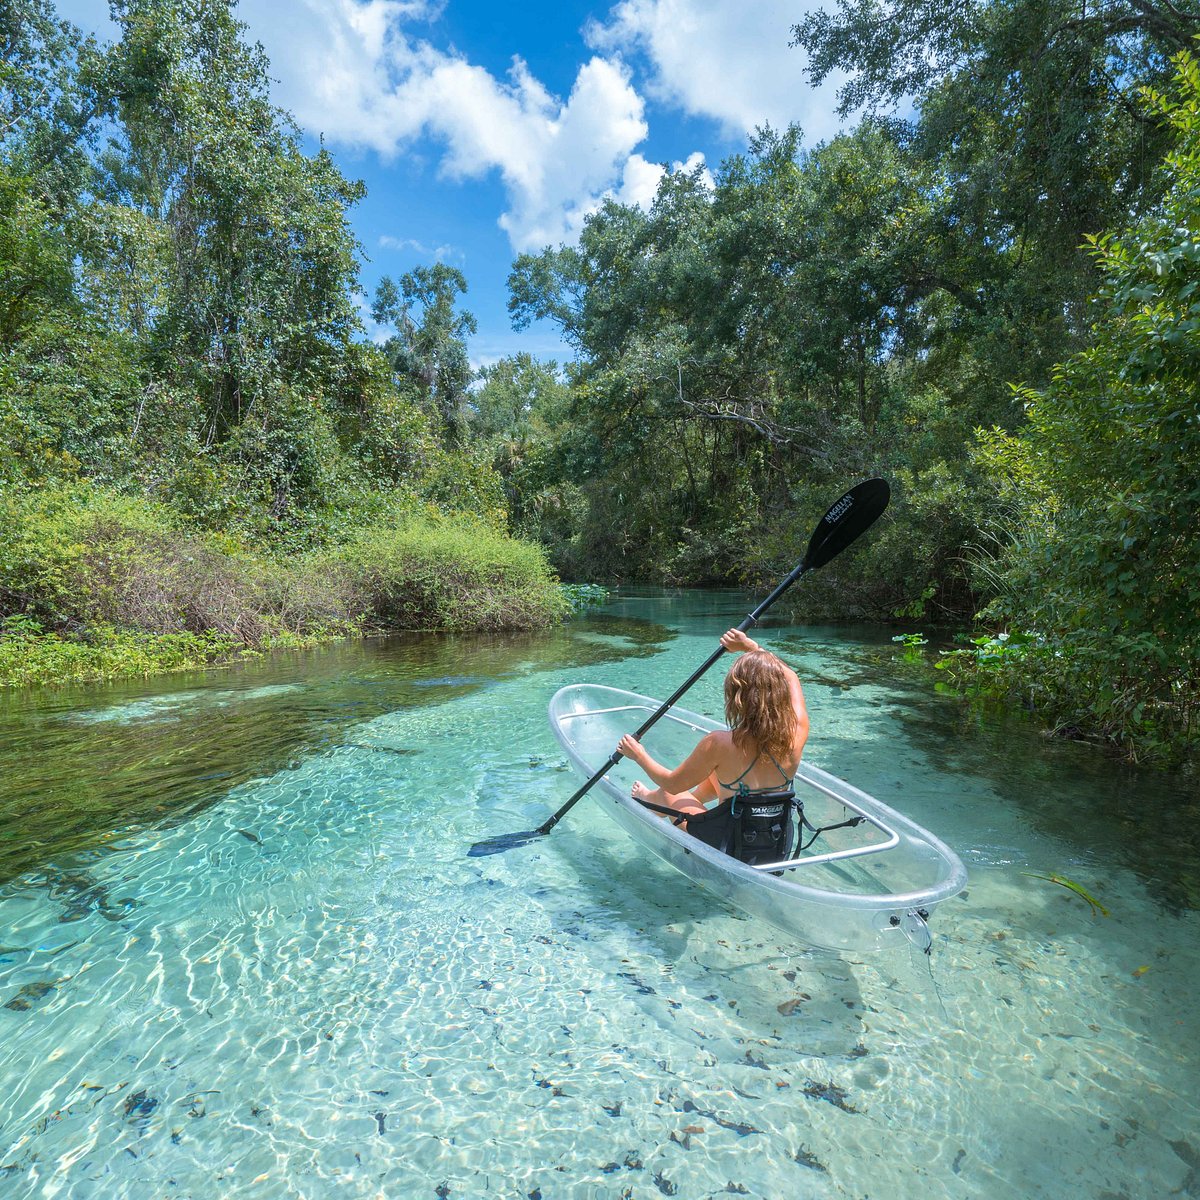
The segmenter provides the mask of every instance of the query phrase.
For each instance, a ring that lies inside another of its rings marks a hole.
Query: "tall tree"
[[[67,23],[58,21],[48,0],[8,0],[0,6],[0,347],[12,347],[24,326],[73,301],[72,261],[76,252],[70,227],[89,176],[88,141],[96,106],[86,67],[95,48]]]
[[[396,330],[384,347],[398,375],[414,381],[425,404],[439,420],[446,439],[453,445],[461,439],[465,418],[464,407],[472,374],[465,338],[478,330],[473,314],[457,309],[457,298],[467,291],[466,279],[460,270],[439,262],[430,267],[419,267],[401,277],[398,284],[386,275],[381,280],[372,303],[372,315],[376,322]]]
[[[203,397],[207,442],[220,443],[252,413],[267,421],[289,393],[329,389],[336,375],[340,353],[358,328],[354,299],[357,274],[357,248],[345,212],[362,194],[362,185],[345,180],[325,150],[306,156],[293,121],[270,102],[268,66],[261,47],[247,44],[244,26],[234,18],[232,0],[211,0],[199,6],[180,0],[114,0],[113,13],[122,34],[107,63],[106,83],[120,130],[106,159],[105,197],[138,211],[163,226],[168,257],[165,288],[128,309],[142,314],[152,325],[156,368],[174,377],[188,375]],[[142,273],[134,270],[129,286],[136,287]]]
[[[810,78],[819,83],[835,70],[849,74],[840,92],[842,114],[915,102],[914,147],[925,160],[941,165],[961,230],[977,244],[1009,249],[1032,264],[1042,292],[1073,305],[1076,331],[1083,330],[1085,298],[1096,282],[1091,262],[1077,251],[1084,237],[1147,209],[1157,194],[1153,170],[1170,142],[1170,130],[1137,102],[1137,88],[1169,77],[1168,56],[1190,45],[1200,30],[1200,6],[1193,0],[1106,0],[1090,5],[1067,0],[977,0],[950,7],[936,0],[840,0],[835,10],[815,10],[794,28],[795,43],[808,50]]]

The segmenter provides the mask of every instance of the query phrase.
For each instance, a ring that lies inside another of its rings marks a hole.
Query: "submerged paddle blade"
[[[883,478],[872,478],[857,484],[834,503],[820,521],[811,538],[803,563],[803,569],[809,570],[821,567],[848,546],[870,527],[887,508],[890,497],[890,487]]]
[[[526,845],[545,835],[545,830],[537,829],[523,832],[501,835],[475,843],[469,848],[468,857],[479,857],[497,854]]]

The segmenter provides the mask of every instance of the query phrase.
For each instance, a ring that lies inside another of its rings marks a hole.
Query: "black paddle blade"
[[[542,829],[501,835],[475,843],[468,849],[468,857],[481,857],[497,854],[526,845],[545,835]]]
[[[887,508],[890,498],[890,487],[883,478],[872,478],[859,483],[835,502],[820,521],[811,538],[803,563],[804,570],[819,568],[841,552],[870,527]]]

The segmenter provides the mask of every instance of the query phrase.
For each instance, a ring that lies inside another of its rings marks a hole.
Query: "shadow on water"
[[[154,680],[0,693],[0,883],[82,851],[95,850],[136,829],[171,825],[222,798],[230,789],[295,765],[306,755],[351,742],[357,725],[388,712],[443,703],[491,686],[498,680],[551,669],[579,668],[656,654],[676,633],[662,624],[603,613],[545,633],[474,636],[413,635],[350,641],[303,652],[280,653],[218,672],[182,673]],[[96,896],[91,878],[72,869],[56,874],[52,882],[69,914],[118,911],[120,902]]]
[[[870,1039],[864,1021],[865,1003],[855,974],[839,956],[800,952],[767,924],[736,911],[620,835],[615,840],[563,837],[558,852],[571,854],[578,876],[578,895],[591,897],[594,907],[574,914],[585,935],[593,939],[615,929],[618,942],[626,943],[631,929],[646,952],[639,960],[657,965],[653,976],[617,971],[616,978],[641,999],[643,1010],[669,1030],[681,1022],[702,1042],[735,1044],[734,1057],[762,1070],[764,1058],[777,1067],[782,1060],[799,1056],[851,1061],[868,1056]]]

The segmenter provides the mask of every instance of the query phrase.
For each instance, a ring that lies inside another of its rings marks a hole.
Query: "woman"
[[[733,628],[723,635],[720,643],[730,652],[741,655],[731,667],[725,681],[725,712],[729,729],[706,734],[683,763],[672,771],[655,761],[632,735],[625,735],[618,744],[619,753],[637,763],[657,786],[652,789],[639,782],[632,786],[634,799],[690,816],[708,812],[705,801],[789,792],[809,733],[809,721],[798,676],[782,660],[760,646],[741,631]],[[700,836],[700,821],[692,831]]]

